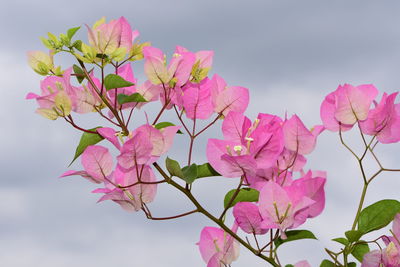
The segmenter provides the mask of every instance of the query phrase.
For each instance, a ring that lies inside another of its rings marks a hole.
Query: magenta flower
[[[338,87],[337,90],[329,94],[322,103],[320,111],[322,121],[326,129],[333,131],[339,131],[339,127],[343,131],[349,130],[358,121],[362,121],[367,119],[368,114],[371,104],[379,92],[373,85],[361,85],[356,87],[349,84],[347,84]]]
[[[203,259],[207,264],[207,267],[220,267],[222,263],[224,265],[229,265],[238,258],[239,254],[239,243],[223,230],[219,228],[213,227],[206,227],[201,231],[200,240],[197,244],[199,247],[200,252]],[[236,233],[237,229],[237,225],[234,225],[232,230]]]
[[[392,232],[394,236],[389,237],[385,236],[382,238],[387,247],[382,250],[374,250],[366,254],[363,259],[362,267],[380,267],[382,263],[384,267],[395,267],[400,266],[400,242],[399,244],[400,236],[400,212],[394,218],[392,226]]]
[[[302,261],[300,261],[295,264],[294,263],[294,267],[311,267],[311,265],[307,262],[309,261],[304,260]]]
[[[194,54],[189,52],[176,52],[171,60],[170,65],[169,63],[168,67],[165,59],[165,55],[160,49],[153,47],[148,46],[143,48],[143,52],[145,60],[145,73],[150,81],[155,85],[163,84],[164,88],[170,86],[170,82],[174,77],[174,85],[182,86],[188,81],[195,59]]]
[[[64,173],[59,177],[65,177],[74,175],[78,175],[94,183],[106,182],[112,172],[113,168],[113,159],[107,148],[97,145],[87,146],[81,157],[81,162],[84,169],[83,171],[79,171],[69,170]]]
[[[224,176],[229,177],[235,177],[243,175],[255,175],[257,168],[268,168],[274,165],[283,148],[283,135],[280,121],[274,116],[267,116],[261,113],[252,125],[250,120],[242,114],[237,112],[230,112],[225,119],[222,128],[225,140],[209,139],[207,146],[207,156],[208,160],[213,167]]]
[[[188,83],[185,87],[184,92],[182,98],[183,106],[185,110],[187,117],[191,119],[208,119],[213,112],[213,108],[211,96],[211,81],[207,78],[199,83]]]
[[[400,104],[395,104],[395,99],[398,93],[394,93],[389,96],[384,92],[381,102],[373,109],[369,113],[368,118],[364,121],[360,122],[360,126],[364,134],[372,135],[376,135],[377,140],[382,143],[392,143],[400,141]]]
[[[231,111],[242,113],[246,110],[249,102],[249,94],[248,89],[243,87],[235,86],[228,87],[225,81],[219,76],[215,74],[212,79],[213,84],[211,88],[212,99],[215,113],[221,113],[225,116]]]
[[[159,130],[148,124],[145,124],[138,128],[132,133],[132,137],[124,143],[121,149],[121,153],[118,157],[118,162],[123,168],[128,169],[136,165],[147,164],[154,162],[163,154],[167,152],[172,145],[173,139],[180,127],[181,126],[172,126],[166,127],[161,130]]]
[[[268,230],[261,227],[262,218],[257,205],[253,203],[249,202],[239,202],[234,206],[233,213],[236,222],[243,231],[247,233],[252,234],[260,235],[265,234]]]
[[[125,54],[130,52],[134,39],[140,34],[136,31],[132,31],[131,27],[127,21],[123,16],[117,20],[112,20],[108,23],[105,23],[105,19],[104,17],[98,21],[94,24],[92,28],[87,27],[88,29],[88,37],[90,45],[94,47],[98,53],[110,55],[118,49],[124,49]]]
[[[111,200],[117,203],[126,211],[137,211],[141,209],[143,203],[149,203],[154,200],[157,190],[157,184],[141,184],[139,181],[147,183],[155,182],[155,176],[151,168],[145,165],[141,165],[128,171],[126,171],[118,166],[114,171],[111,180],[114,184],[125,188],[116,188],[113,184],[105,182],[107,188],[102,188],[94,190],[93,193],[104,193],[104,196],[101,197],[98,202],[101,202],[107,200]]]
[[[39,114],[49,119],[56,120],[59,116],[63,117],[69,115],[72,110],[73,103],[71,97],[73,94],[73,89],[70,83],[70,77],[72,68],[68,68],[64,73],[62,77],[54,76],[49,76],[44,79],[41,83],[41,96],[34,93],[28,93],[25,99],[35,99],[40,107],[35,111]]]
[[[285,121],[283,125],[283,130],[285,142],[285,147],[290,150],[302,155],[310,154],[314,150],[316,143],[316,139],[318,135],[322,132],[323,128],[322,126],[316,126],[312,131],[308,130],[300,119],[297,115],[293,115],[290,119]]]
[[[295,228],[304,223],[308,215],[308,208],[316,202],[308,197],[305,192],[296,186],[292,186],[282,187],[278,184],[274,182],[267,182],[260,192],[259,201],[259,209],[263,220],[261,227],[265,229],[280,229],[282,238],[286,238],[284,231],[290,228]]]

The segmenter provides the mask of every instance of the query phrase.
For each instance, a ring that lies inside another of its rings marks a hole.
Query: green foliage
[[[157,124],[153,126],[157,129],[162,129],[170,126],[174,126],[176,125],[170,122],[159,122],[161,123],[157,123]],[[177,134],[183,134],[183,132],[179,130],[178,129]]]
[[[349,242],[354,242],[359,240],[363,234],[363,232],[359,230],[349,230],[351,231],[346,231],[345,234]]]
[[[257,202],[259,198],[259,193],[260,192],[255,189],[249,188],[242,188],[237,195],[230,205],[228,205],[236,191],[236,189],[233,189],[228,192],[225,196],[224,201],[224,209],[233,207],[236,203],[241,202]]]
[[[322,261],[320,265],[320,267],[335,267],[335,264],[334,263],[330,261],[325,259],[325,260]]]
[[[297,240],[306,239],[317,239],[314,234],[310,231],[306,230],[294,230],[290,231],[286,231],[285,233],[287,237],[286,239],[279,238],[274,241],[276,248],[280,246],[281,244]]]
[[[375,203],[363,209],[360,214],[358,221],[358,229],[364,234],[368,233],[372,231],[380,229],[388,225],[393,220],[395,215],[400,212],[400,202],[396,200],[386,199],[387,200],[382,200]]]
[[[166,159],[166,167],[171,176],[175,176],[183,179],[183,173],[180,166],[178,162],[168,157]]]
[[[337,238],[331,239],[336,242],[337,242],[346,246],[350,243],[349,242],[346,238],[341,237]]]
[[[99,142],[103,140],[104,138],[98,134],[84,132],[81,137],[80,141],[76,149],[76,151],[73,159],[69,166],[81,155],[88,146],[97,144]],[[97,127],[89,130],[94,131],[99,128],[103,128],[101,127]]]
[[[76,76],[78,82],[81,83],[82,83],[82,82],[85,78],[85,74],[83,70],[78,66],[75,63],[73,66],[73,70]]]
[[[108,74],[105,78],[104,83],[106,90],[109,90],[117,88],[129,87],[133,85],[135,85],[134,84],[128,81],[127,81],[120,76],[115,74]]]
[[[370,251],[368,244],[364,243],[357,243],[352,250],[351,254],[360,262],[362,262],[364,255]]]
[[[120,94],[118,94],[117,99],[119,104],[122,104],[134,102],[147,102],[147,101],[141,94],[137,93],[134,93],[130,95]]]

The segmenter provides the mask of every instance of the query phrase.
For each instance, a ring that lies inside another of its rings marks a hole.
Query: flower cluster
[[[400,104],[394,103],[398,93],[383,93],[380,103],[375,100],[379,93],[373,85],[354,86],[346,84],[326,96],[320,108],[322,123],[309,129],[297,115],[282,117],[260,112],[253,122],[244,114],[249,104],[249,89],[238,86],[228,86],[224,79],[217,74],[209,76],[214,54],[210,51],[192,52],[178,45],[170,59],[159,49],[146,42],[138,42],[139,32],[132,29],[125,17],[107,22],[104,17],[88,28],[88,43],[72,39],[80,27],[70,29],[58,37],[50,33],[42,41],[51,52],[32,51],[28,53],[29,64],[38,74],[46,76],[40,83],[41,94],[29,93],[26,99],[35,99],[38,105],[37,113],[51,120],[61,118],[83,133],[75,154],[74,160],[80,157],[83,171],[67,170],[61,177],[76,175],[101,186],[92,192],[102,194],[98,202],[111,200],[127,211],[143,211],[148,219],[167,220],[186,216],[195,213],[201,213],[220,227],[203,227],[198,245],[202,257],[209,267],[228,266],[238,258],[241,245],[273,266],[282,266],[276,249],[283,243],[306,238],[317,239],[311,231],[298,229],[309,219],[321,214],[325,206],[325,185],[327,177],[325,171],[314,171],[306,168],[307,156],[315,150],[318,136],[325,130],[339,133],[341,142],[356,157],[363,176],[364,188],[352,229],[346,232],[344,237],[333,239],[345,246],[339,253],[326,249],[333,262],[324,260],[321,266],[354,266],[347,261],[351,254],[366,267],[400,266],[400,213],[400,202],[396,200],[382,200],[362,210],[367,187],[378,174],[385,171],[400,171],[384,167],[374,152],[377,143],[386,144],[400,142]],[[197,179],[218,176],[238,180],[238,187],[226,193],[222,213],[216,216],[207,211],[196,198],[192,190]],[[185,213],[163,218],[154,217],[147,205],[155,199],[159,184],[168,184],[187,196],[196,209]],[[209,138],[206,147],[207,162],[203,164],[192,163],[196,138],[222,119],[223,139]],[[369,252],[368,242],[359,239],[364,235],[388,225],[394,218],[392,236],[382,238],[387,248]],[[358,127],[366,149],[360,157],[343,142],[342,133],[351,130],[354,126]],[[168,156],[175,139],[188,137],[189,145],[179,147],[188,151],[187,164],[183,167]],[[78,125],[73,116],[95,112],[111,125],[87,129]],[[151,123],[146,112],[146,123],[133,128],[129,125],[148,102],[157,102],[161,107]],[[76,58],[77,64],[65,69],[55,66],[53,57],[59,53],[66,53]],[[365,174],[363,160],[368,152],[372,154],[381,169],[369,178]],[[139,85],[130,63],[144,59],[144,72],[147,79]],[[170,110],[178,118],[180,126],[160,119]],[[231,207],[234,221],[232,228],[227,226],[225,220]],[[167,154],[166,171],[157,163]],[[258,238],[268,233],[270,239],[265,245]],[[310,267],[308,261],[301,261],[291,266]],[[205,127],[198,130],[198,120],[204,121]],[[106,146],[97,144],[103,140],[108,142]],[[247,235],[254,239],[255,247],[249,240]],[[339,255],[345,260],[340,264]]]

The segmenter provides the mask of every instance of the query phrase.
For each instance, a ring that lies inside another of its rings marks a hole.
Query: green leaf
[[[280,237],[274,241],[276,248],[280,246],[281,244],[286,243],[292,241],[303,239],[317,239],[314,234],[310,231],[306,230],[294,230],[290,231],[286,231],[285,233],[287,237],[286,239],[281,239]]]
[[[400,202],[396,200],[385,199],[387,200],[382,200],[375,203],[367,207],[361,211],[358,221],[358,229],[365,234],[372,231],[380,229],[384,227],[389,224],[393,220],[395,215],[400,212]]]
[[[325,260],[322,261],[320,265],[320,267],[335,267],[335,264],[334,263],[330,261],[325,259]]]
[[[289,264],[285,265],[285,267],[294,267],[294,265],[292,264]]]
[[[115,74],[108,74],[105,78],[104,83],[106,90],[109,90],[117,88],[129,87],[133,85],[135,85],[134,84],[128,81],[127,81],[120,76]]]
[[[346,236],[349,242],[353,242],[357,241],[362,237],[363,233],[362,231],[358,230],[350,230],[345,232],[345,236]]]
[[[242,188],[237,195],[230,205],[229,204],[229,203],[234,194],[236,190],[237,189],[233,189],[228,192],[225,196],[224,201],[224,209],[228,208],[228,204],[230,209],[232,207],[237,203],[240,202],[257,202],[259,198],[259,193],[260,192],[255,189],[249,188]]]
[[[134,102],[148,102],[141,94],[137,93],[134,93],[130,95],[122,94],[118,94],[117,97],[118,103],[121,104],[129,103]]]
[[[72,45],[72,47],[76,48],[78,51],[82,52],[82,41],[80,40],[76,40]]]
[[[340,237],[341,238],[337,238],[331,239],[336,242],[337,242],[346,246],[350,243],[349,242],[346,238]]]
[[[362,262],[364,255],[370,251],[368,244],[364,243],[360,243],[360,244],[355,245],[351,253],[359,262]]]
[[[184,175],[178,162],[168,157],[166,159],[166,167],[170,175],[178,177],[183,179]]]
[[[347,264],[349,265],[347,266],[351,267],[355,267],[358,265],[354,262],[351,262]]]
[[[75,63],[73,66],[73,70],[76,75],[76,77],[79,83],[83,83],[82,82],[85,78],[85,74],[83,70],[78,66]]]
[[[192,164],[189,166],[187,166],[183,168],[182,167],[183,177],[182,179],[186,181],[189,184],[193,183],[198,177],[197,166],[196,164]]]
[[[197,178],[210,177],[217,176],[221,176],[209,163],[205,163],[201,165],[198,165],[197,168]]]
[[[81,27],[76,27],[68,29],[67,33],[68,39],[69,37],[70,41],[75,34],[80,28]]]
[[[104,138],[98,134],[96,134],[84,132],[81,137],[80,141],[76,149],[75,155],[72,161],[69,165],[70,166],[84,151],[88,146],[97,144],[99,142],[103,140]],[[89,130],[94,131],[99,128],[103,128],[101,127],[97,127]]]
[[[155,128],[160,130],[161,129],[171,126],[175,126],[176,125],[170,122],[159,122],[161,123],[156,123],[158,124],[154,125]],[[183,132],[179,130],[178,129],[177,134],[183,134]]]

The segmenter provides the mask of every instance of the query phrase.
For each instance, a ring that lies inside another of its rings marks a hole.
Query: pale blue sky
[[[308,126],[320,123],[319,106],[325,95],[336,88],[339,83],[373,83],[381,90],[392,92],[400,88],[400,3],[396,1],[310,1],[188,1],[89,1],[8,1],[1,4],[0,15],[2,30],[0,49],[0,83],[3,94],[0,100],[0,168],[0,263],[8,267],[66,267],[113,266],[146,267],[205,266],[195,245],[202,227],[211,223],[197,215],[170,222],[147,221],[141,213],[128,214],[112,203],[96,204],[98,196],[90,193],[95,187],[80,178],[57,179],[69,163],[80,134],[60,121],[52,122],[34,114],[35,103],[23,100],[28,91],[38,91],[40,78],[26,65],[26,50],[43,49],[39,37],[50,31],[58,34],[73,26],[91,24],[103,15],[110,19],[124,15],[135,29],[141,31],[141,41],[152,41],[153,45],[171,53],[176,44],[194,50],[215,50],[213,73],[219,73],[229,84],[249,87],[251,94],[251,104],[246,114],[253,117],[259,112],[280,114],[298,113]],[[319,141],[319,146],[309,160],[308,168],[328,171],[327,196],[327,208],[321,216],[305,224],[303,228],[312,229],[322,242],[306,241],[282,246],[281,258],[285,264],[308,258],[314,267],[324,258],[323,245],[334,246],[328,239],[339,236],[350,227],[357,200],[353,197],[361,190],[361,181],[355,164],[348,153],[339,146],[337,135],[324,132]],[[196,190],[204,204],[215,212],[220,210],[225,192],[236,184],[234,180],[199,181]],[[167,188],[160,187],[156,203],[151,206],[159,216],[168,216],[190,208],[185,199]],[[399,177],[388,175],[376,181],[366,200],[371,203],[381,198],[399,198]],[[380,150],[384,162],[393,167],[399,167],[398,146]],[[234,266],[266,266],[242,248],[242,255]],[[88,126],[97,126],[98,120],[93,116],[85,116],[82,123]],[[204,139],[199,144],[199,151],[204,151]],[[195,157],[201,162],[205,156],[199,153]],[[142,71],[136,68],[139,78],[143,81]],[[209,134],[219,135],[216,128]],[[86,39],[83,28],[81,37]],[[182,156],[175,148],[175,155]]]

